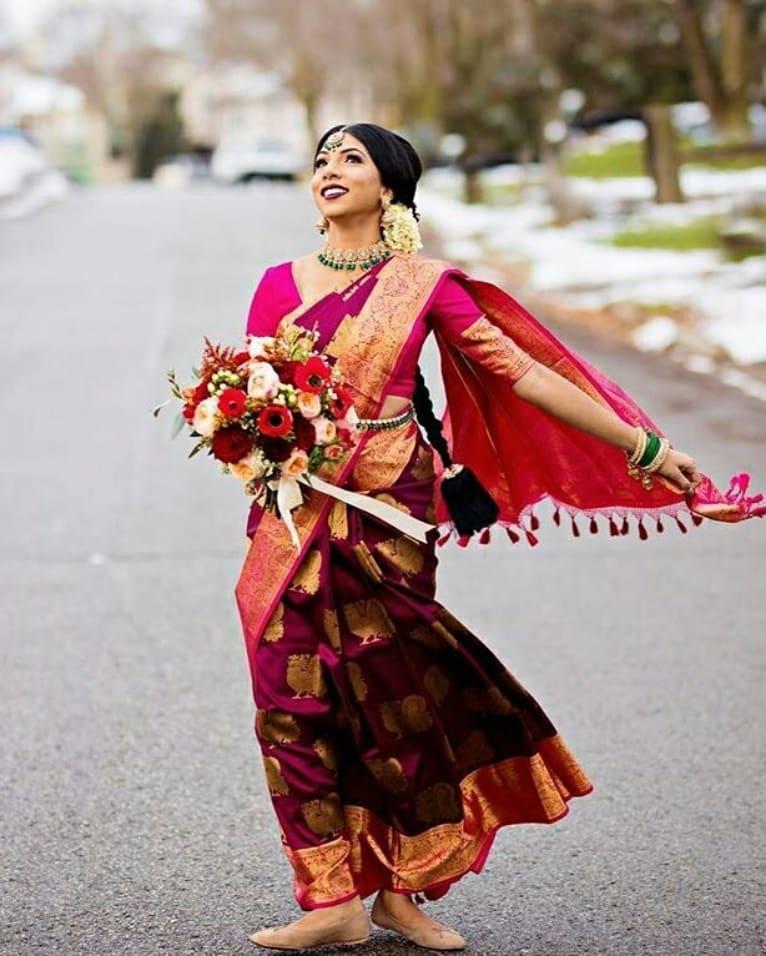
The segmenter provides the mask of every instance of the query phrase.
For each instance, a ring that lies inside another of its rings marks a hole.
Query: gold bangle
[[[629,456],[627,461],[632,465],[636,465],[646,449],[646,443],[649,436],[641,425],[638,425],[638,435],[635,446]]]

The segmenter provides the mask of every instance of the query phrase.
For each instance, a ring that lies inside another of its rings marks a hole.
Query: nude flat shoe
[[[388,911],[383,903],[382,896],[378,894],[373,904],[370,915],[372,923],[379,927],[393,930],[404,936],[409,940],[419,946],[439,950],[459,950],[465,948],[467,944],[465,939],[458,933],[432,917],[428,916],[430,924],[413,927],[401,922]]]
[[[369,916],[364,908],[350,917],[346,916],[336,922],[320,929],[301,927],[302,918],[286,926],[261,929],[249,936],[250,941],[259,946],[285,951],[300,951],[321,948],[327,946],[353,946],[366,942],[369,938],[371,927]]]

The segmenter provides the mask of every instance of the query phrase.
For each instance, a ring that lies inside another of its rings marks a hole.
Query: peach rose
[[[305,419],[315,419],[321,412],[321,399],[319,395],[307,392],[299,391],[297,397],[297,408]]]
[[[306,452],[300,449],[295,449],[281,466],[281,473],[288,477],[296,478],[305,472],[308,468],[309,461]]]
[[[253,450],[252,452],[238,462],[229,464],[229,467],[232,473],[241,480],[246,483],[253,479],[262,477],[265,472],[265,468],[262,456],[257,450]]]
[[[320,445],[328,445],[336,439],[336,428],[335,423],[324,416],[319,416],[313,419],[313,424],[315,429],[316,439],[316,443]]]
[[[269,400],[277,394],[280,382],[277,372],[269,362],[251,362],[247,390],[249,396],[257,400]]]

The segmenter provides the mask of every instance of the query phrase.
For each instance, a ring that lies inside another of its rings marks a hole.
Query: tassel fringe
[[[547,497],[556,506],[551,519],[555,525],[561,526],[561,513],[562,509],[570,515],[572,537],[580,537],[581,533],[575,519],[575,513],[585,514],[589,519],[589,531],[594,534],[599,530],[595,515],[601,515],[608,519],[610,536],[627,535],[630,531],[629,516],[634,518],[640,540],[647,540],[650,534],[643,520],[655,519],[657,533],[663,533],[665,529],[661,519],[662,514],[673,519],[682,534],[686,534],[689,528],[681,521],[680,513],[684,513],[696,527],[703,523],[703,517],[692,512],[685,501],[659,509],[595,509],[584,511],[572,508],[564,503]],[[766,515],[766,505],[759,504],[764,498],[763,493],[746,497],[745,492],[749,484],[749,474],[742,473],[732,477],[725,496],[726,501],[739,504],[747,517],[761,517]],[[519,543],[523,534],[530,546],[536,546],[540,541],[533,532],[539,529],[540,521],[530,505],[520,514],[518,522],[495,522],[504,530],[513,544]],[[458,536],[453,521],[441,523],[439,530],[442,534],[437,540],[437,546],[443,546],[451,537],[455,537],[460,547],[466,547],[470,541],[470,536]],[[486,544],[490,542],[490,528],[486,527],[479,536],[479,543]],[[524,519],[528,519],[528,528],[523,523]]]

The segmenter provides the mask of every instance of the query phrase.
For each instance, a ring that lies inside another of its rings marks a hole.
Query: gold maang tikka
[[[346,127],[343,127],[328,135],[321,147],[321,150],[330,152],[338,149],[342,145],[344,134]],[[321,234],[325,234],[329,227],[329,222],[325,216],[321,216],[323,217],[315,223],[315,227]]]

